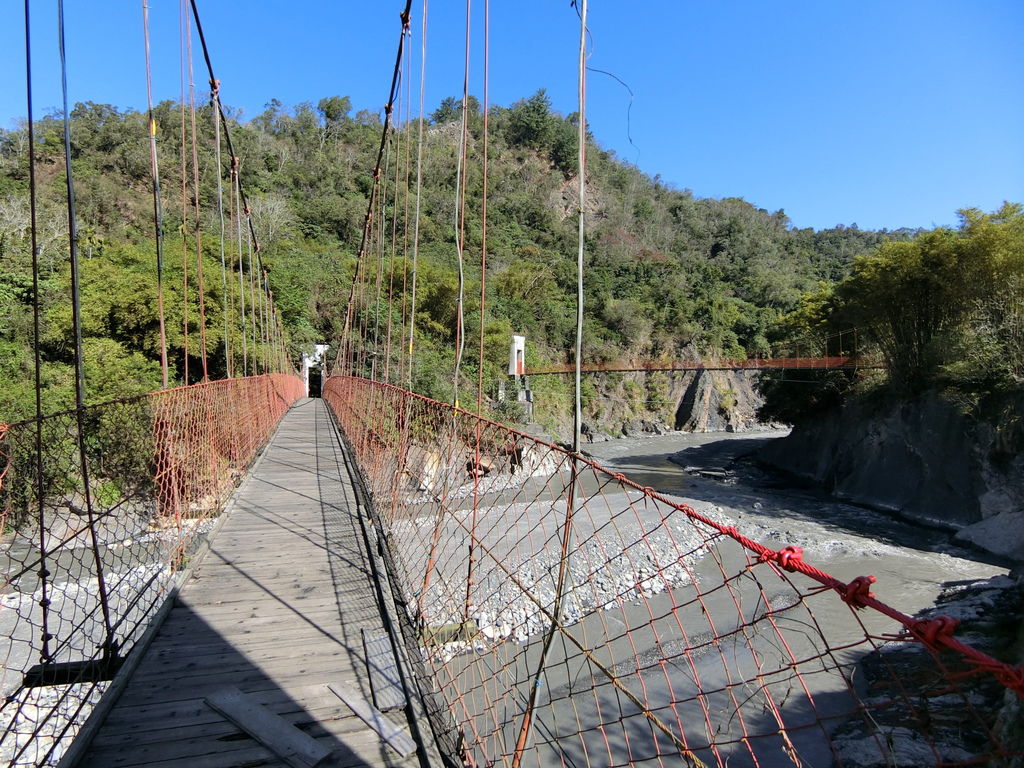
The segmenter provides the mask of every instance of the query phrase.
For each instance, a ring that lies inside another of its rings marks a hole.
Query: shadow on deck
[[[373,700],[362,635],[385,636],[350,478],[335,430],[322,400],[302,400],[286,415],[268,448],[241,488],[205,559],[197,566],[117,702],[106,717],[78,765],[99,768],[126,766],[190,767],[306,765],[337,766],[420,766],[416,751],[403,758],[362,721],[327,685],[341,683],[371,704]],[[231,688],[241,690],[245,704],[257,704],[279,717],[313,739],[330,756],[320,761],[288,753],[291,746],[271,751],[212,707],[206,698]],[[409,730],[405,710],[395,709],[386,716],[394,725]]]

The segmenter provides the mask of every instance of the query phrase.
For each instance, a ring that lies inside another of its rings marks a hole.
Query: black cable
[[[593,67],[587,66],[587,71],[603,74],[615,80],[626,89],[630,96],[630,100],[627,110],[627,138],[630,144],[636,150],[638,158],[640,153],[639,149],[633,141],[631,134],[631,112],[632,106],[635,96],[628,84],[616,75],[608,71]],[[571,0],[570,4],[576,12],[578,17],[582,22],[582,16],[580,7],[577,0]],[[586,28],[586,35],[592,45],[594,39],[588,25]]]
[[[190,4],[208,73],[211,86],[219,82],[215,75],[209,50],[199,15],[196,0],[190,0]],[[248,199],[241,184],[239,166],[238,171],[238,189],[242,207],[246,215],[248,227],[252,240],[258,269],[264,269],[260,255],[261,246],[253,224]],[[233,143],[231,137],[228,121],[218,94],[216,101],[216,108],[219,114],[223,125],[225,141],[231,158],[236,157]],[[407,0],[410,5],[411,0]]]
[[[28,152],[30,223],[32,278],[34,377],[35,401],[35,478],[38,507],[39,545],[40,549],[39,568],[42,613],[41,618],[41,640],[40,661],[45,664],[53,660],[50,649],[48,582],[49,571],[46,565],[46,536],[44,494],[43,439],[41,358],[40,343],[40,316],[41,312],[39,279],[37,217],[37,189],[35,169],[34,117],[33,112],[30,19],[29,0],[25,0],[24,7]]]
[[[143,2],[147,86],[148,124],[152,184],[153,214],[155,236],[158,304],[160,335],[162,388],[167,389],[169,385],[165,314],[163,289],[164,281],[164,260],[163,247],[164,235],[163,216],[156,137],[157,126],[153,109],[148,14],[148,2]]]
[[[588,66],[586,71],[602,74],[611,78],[617,82],[626,89],[630,97],[629,103],[627,106],[627,140],[637,153],[637,159],[640,155],[640,150],[633,140],[631,132],[631,112],[635,96],[632,90],[628,84],[618,76],[611,72],[597,68]]]
[[[208,72],[211,83],[218,81],[215,76],[209,51],[197,9],[196,0],[190,0],[191,7]],[[217,108],[222,120],[226,144],[231,157],[235,157],[234,145],[231,138],[229,125],[218,95],[217,102]],[[247,216],[250,232],[253,238],[254,248],[257,254],[261,248],[250,217]],[[239,182],[239,188],[243,209],[247,211],[250,210],[244,190]]]
[[[68,100],[66,54],[64,24],[63,0],[58,0],[58,27],[63,107],[63,137],[65,156],[65,165],[70,257],[71,266],[72,320],[74,343],[74,354],[76,406],[81,409],[84,405],[84,373],[82,357],[82,344],[80,306],[80,284],[78,270],[77,234],[75,196],[72,175],[71,142],[71,132]]]
[[[103,644],[104,657],[108,658],[116,654],[102,561],[95,529],[95,517],[92,502],[85,437],[84,412],[84,376],[81,322],[81,305],[78,260],[75,199],[72,172],[70,115],[68,105],[67,72],[64,13],[63,0],[58,0],[58,30],[63,108],[63,129],[69,232],[69,250],[71,267],[72,317],[74,341],[74,355],[77,437],[83,485],[83,494],[91,537],[91,547],[95,563],[98,589],[106,633],[106,638]]]
[[[372,219],[372,212],[381,175],[381,164],[385,149],[401,71],[401,65],[406,34],[409,28],[412,0],[406,0],[405,8],[400,15],[402,26],[396,57],[388,101],[385,108],[385,116],[373,176],[374,185],[371,192],[364,221],[364,225],[358,252],[358,258],[347,305],[346,317],[340,354],[345,348],[350,327],[352,305],[368,238]]]

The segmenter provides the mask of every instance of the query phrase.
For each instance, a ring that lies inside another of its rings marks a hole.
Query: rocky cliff
[[[671,373],[642,373],[602,374],[593,380],[594,394],[585,407],[583,430],[586,439],[593,441],[622,436],[637,436],[676,430],[699,432],[722,431],[741,431],[758,425],[756,411],[763,401],[756,387],[757,372],[739,371],[690,371]]]
[[[1006,419],[987,422],[970,419],[936,395],[927,395],[914,402],[885,407],[854,403],[825,415],[812,424],[796,427],[789,437],[772,442],[758,455],[766,463],[830,489],[838,497],[897,512],[903,516],[956,530],[956,538],[1009,558],[1024,562],[1024,459],[1020,450],[1024,443],[1019,423]],[[1015,403],[1009,411],[1019,413],[1023,403]]]

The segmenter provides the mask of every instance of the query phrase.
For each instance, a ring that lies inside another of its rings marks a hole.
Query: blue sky
[[[824,227],[855,223],[864,228],[955,224],[955,209],[970,206],[991,210],[1005,199],[1024,201],[1024,8],[1022,0],[676,0],[652,1],[591,0],[592,67],[612,72],[631,87],[634,98],[611,77],[590,74],[587,117],[598,143],[667,183],[710,197],[738,196],[768,210],[784,209],[796,226]],[[355,108],[379,109],[387,96],[402,0],[246,0],[200,0],[199,5],[225,102],[253,117],[273,97],[289,105],[337,94],[350,96]],[[491,14],[491,102],[505,105],[545,87],[562,113],[575,111],[576,14],[567,0],[493,0]],[[137,108],[145,107],[141,3],[66,0],[70,98]],[[445,96],[461,94],[466,2],[432,0],[427,21],[427,103],[430,110]],[[0,96],[0,126],[25,115],[22,2],[7,3],[0,33],[0,65],[6,74]],[[54,1],[32,3],[36,112],[41,114],[60,104]],[[178,2],[150,0],[157,100],[179,97]],[[472,91],[482,96],[482,0],[473,0]],[[413,59],[420,57],[420,0],[414,0]],[[206,81],[196,47],[197,79]]]

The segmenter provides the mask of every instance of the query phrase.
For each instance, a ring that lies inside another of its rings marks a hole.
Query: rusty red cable
[[[181,93],[179,106],[180,114],[180,160],[181,188],[181,253],[183,296],[183,381],[187,386],[189,382],[189,304],[188,269],[189,251],[187,239],[188,206],[187,201],[186,124],[185,104],[186,100],[186,54],[185,49],[187,34],[188,18],[185,7],[185,0],[179,0],[179,44]]]
[[[186,13],[186,32],[190,126],[194,220],[194,236],[197,266],[197,288],[198,298],[201,364],[203,373],[202,381],[209,381],[206,334],[205,287],[202,246],[201,200],[195,96],[195,86],[190,17]]]

